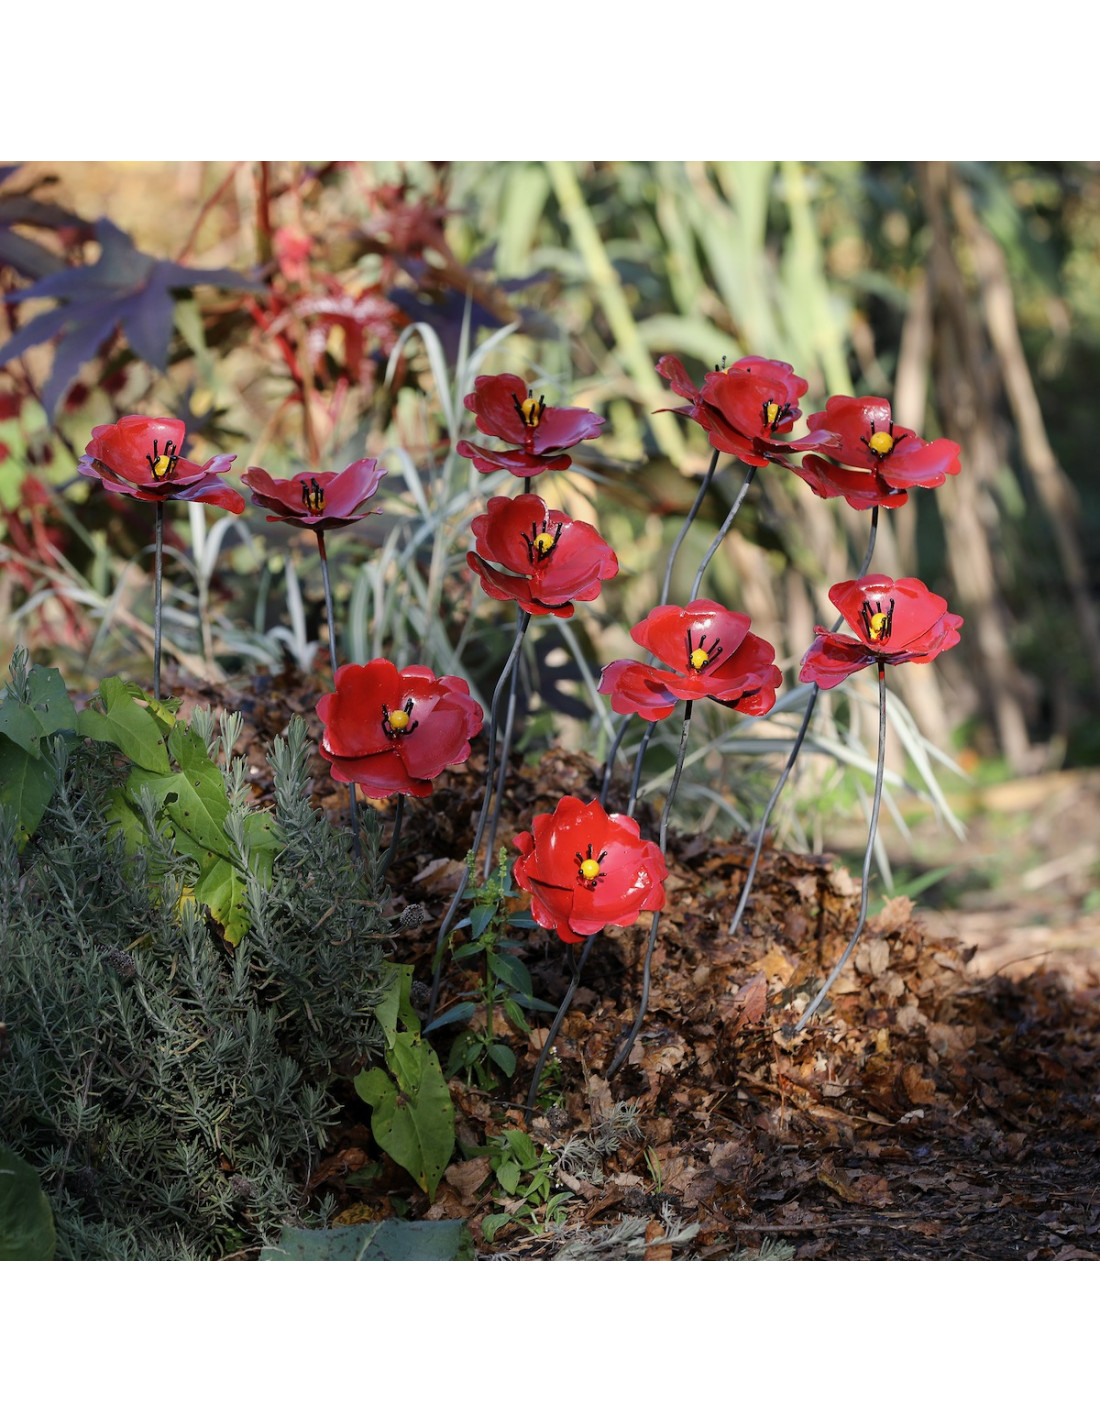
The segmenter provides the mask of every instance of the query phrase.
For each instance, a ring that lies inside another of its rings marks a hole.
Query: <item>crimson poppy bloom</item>
[[[241,478],[251,491],[253,504],[274,511],[267,514],[267,521],[281,521],[320,532],[347,526],[380,510],[363,510],[361,506],[372,496],[387,471],[373,458],[355,461],[341,472],[300,473],[289,479],[275,479],[263,469],[252,465]]]
[[[474,413],[477,427],[482,433],[495,437],[511,447],[500,451],[490,451],[466,441],[460,441],[455,448],[461,456],[472,460],[479,472],[486,473],[504,468],[518,477],[528,478],[548,470],[564,470],[570,466],[571,456],[565,452],[582,441],[599,437],[604,419],[582,408],[548,406],[543,396],[536,397],[520,377],[510,374],[480,377],[475,380],[475,390],[464,398],[465,407]]]
[[[905,502],[910,487],[940,487],[948,476],[960,473],[959,444],[944,437],[927,443],[908,428],[894,424],[889,402],[881,397],[832,396],[824,411],[809,415],[808,424],[811,432],[832,432],[837,442],[828,452],[828,460],[808,454],[798,472],[820,497],[842,496],[857,510],[879,505],[895,507]]]
[[[750,618],[706,599],[697,599],[684,606],[660,605],[630,631],[633,639],[669,666],[671,671],[630,660],[618,660],[604,667],[598,690],[610,696],[613,710],[627,714],[636,713],[649,722],[667,718],[678,702],[709,698],[748,715],[764,715],[774,706],[782,675],[774,664],[775,649],[765,640],[749,632]]]
[[[590,601],[599,595],[602,581],[618,574],[617,557],[591,524],[569,518],[561,511],[548,509],[543,499],[529,493],[511,499],[499,495],[488,500],[488,511],[471,521],[477,551],[466,554],[468,565],[478,574],[486,594],[499,600],[514,600],[526,613],[571,617],[574,611],[573,600]],[[487,559],[503,565],[505,572],[491,566]]]
[[[150,418],[131,415],[122,417],[117,424],[95,426],[84,454],[78,462],[78,472],[98,480],[110,491],[153,502],[177,499],[216,505],[238,515],[246,508],[243,497],[217,477],[227,471],[237,456],[230,454],[216,455],[201,466],[179,455],[186,433],[184,422],[170,418]]]
[[[608,814],[596,799],[587,804],[569,795],[562,797],[552,814],[535,815],[531,832],[523,831],[512,842],[520,852],[513,871],[518,886],[531,894],[531,914],[541,926],[555,930],[563,941],[574,944],[612,924],[624,926],[635,923],[641,911],[657,911],[664,908],[667,868],[658,844],[641,839],[637,822],[623,814]]]
[[[332,778],[337,781],[362,785],[368,796],[383,797],[396,793],[422,797],[431,793],[431,781],[445,766],[464,762],[470,754],[470,739],[482,729],[483,713],[464,679],[454,676],[436,677],[429,667],[417,665],[398,670],[393,663],[380,657],[364,665],[343,665],[335,672],[335,691],[322,696],[316,709],[325,727],[320,750],[332,764]]]
[[[920,580],[909,578],[895,580],[876,574],[868,574],[858,579],[841,583],[830,589],[829,598],[855,633],[855,638],[816,627],[816,640],[801,661],[800,682],[813,682],[823,689],[833,688],[853,672],[875,663],[898,664],[911,661],[926,662],[958,643],[963,617],[948,612],[946,600],[931,592]]]
[[[656,365],[657,372],[670,382],[673,391],[691,402],[672,411],[697,421],[707,432],[711,447],[733,455],[751,466],[762,467],[772,461],[788,467],[787,460],[791,454],[834,445],[838,438],[828,430],[815,431],[798,440],[778,440],[774,436],[787,433],[802,414],[798,402],[809,386],[787,363],[749,355],[723,369],[707,373],[701,390],[694,385],[678,357],[664,356]]]

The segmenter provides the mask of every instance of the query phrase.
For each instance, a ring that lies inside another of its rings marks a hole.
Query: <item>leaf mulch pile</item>
[[[372,1144],[367,1109],[349,1093],[346,1115],[308,1189],[333,1194],[341,1223],[393,1213],[469,1220],[479,1255],[541,1260],[562,1257],[726,1258],[783,1243],[803,1259],[1100,1259],[1098,1161],[1100,978],[1094,970],[1068,980],[1046,971],[1011,981],[968,970],[975,946],[930,937],[908,898],[895,898],[873,919],[819,1019],[796,1038],[792,1025],[848,940],[858,912],[859,883],[830,858],[767,851],[739,937],[726,934],[750,855],[747,846],[670,836],[668,906],[662,918],[648,1016],[628,1063],[609,1084],[602,1075],[635,1017],[649,916],[630,929],[611,928],[598,940],[557,1043],[561,1065],[555,1095],[529,1125],[536,1142],[555,1155],[597,1136],[617,1100],[635,1105],[639,1131],[591,1171],[569,1171],[578,1151],[568,1152],[554,1188],[572,1192],[552,1232],[534,1232],[518,1220],[484,1243],[478,1221],[508,1207],[482,1155],[451,1165],[432,1205]],[[395,961],[415,963],[417,981],[428,984],[438,927],[462,868],[480,806],[485,748],[477,743],[471,761],[442,774],[431,797],[410,801],[390,880]],[[459,1142],[471,1147],[525,1124],[522,1106],[548,1022],[542,1017],[528,1040],[500,1015],[496,1029],[520,1058],[516,1076],[493,1093],[452,1082]],[[598,794],[597,767],[584,757],[551,749],[533,766],[513,761],[497,843],[503,845],[566,792],[587,800]],[[259,794],[266,792],[264,748],[295,710],[311,719],[320,689],[285,676],[258,682],[245,696],[205,695],[246,713],[245,740]],[[560,1002],[572,971],[571,949],[541,929],[531,934],[526,958],[539,997]],[[346,796],[317,756],[314,799],[336,820],[346,818]],[[446,967],[440,1011],[476,985],[476,959]],[[657,838],[653,806],[639,809],[643,835]],[[382,803],[383,843],[387,843],[393,802]],[[444,1063],[451,1038],[444,1028],[435,1044]]]

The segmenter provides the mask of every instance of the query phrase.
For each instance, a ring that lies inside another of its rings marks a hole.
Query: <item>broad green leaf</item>
[[[506,1044],[495,1040],[487,1046],[487,1053],[491,1060],[510,1078],[516,1070],[517,1061],[514,1053]]]
[[[139,705],[135,698],[143,695],[139,688],[116,677],[108,677],[101,683],[100,692],[104,705],[103,711],[88,708],[77,716],[77,730],[82,735],[114,745],[138,767],[155,773],[168,774],[171,769],[164,732],[158,722],[158,716],[150,707]]]
[[[143,787],[148,786],[174,825],[204,848],[229,859],[232,848],[223,828],[230,807],[221,771],[210,759],[200,737],[189,727],[177,722],[169,737],[169,749],[181,767],[180,771],[161,776],[136,767],[126,784],[129,797],[136,805]]]
[[[384,1032],[388,1048],[392,1048],[397,1034],[399,1023],[413,1033],[419,1028],[419,1020],[411,1004],[412,965],[402,965],[387,963],[383,965],[389,976],[384,997],[375,1009],[375,1015]]]
[[[470,916],[471,936],[475,939],[480,938],[493,919],[496,909],[496,904],[476,904],[472,907]]]
[[[497,1232],[507,1224],[513,1222],[513,1217],[506,1213],[497,1213],[486,1216],[481,1223],[481,1232],[486,1243],[492,1243]]]
[[[388,1219],[324,1230],[284,1229],[277,1244],[261,1250],[260,1260],[265,1262],[294,1261],[349,1261],[468,1262],[474,1260],[474,1245],[466,1222],[461,1220],[413,1221]]]
[[[495,1173],[501,1188],[509,1195],[515,1194],[518,1187],[521,1171],[519,1164],[514,1160],[509,1159],[501,1162],[496,1168]]]
[[[16,814],[16,847],[21,851],[38,826],[56,787],[54,772],[47,761],[4,736],[0,736],[0,804],[10,806]]]
[[[39,758],[41,739],[56,732],[76,730],[76,715],[58,669],[35,666],[29,670],[27,685],[27,702],[16,700],[10,695],[0,701],[0,732],[35,758]]]
[[[379,1145],[425,1189],[431,1200],[454,1150],[454,1108],[434,1049],[414,1032],[396,1033],[392,1048],[386,1054],[388,1073],[377,1067],[358,1075],[354,1084],[357,1092],[373,1109],[371,1128]]]
[[[490,952],[487,956],[487,964],[490,971],[501,981],[520,993],[531,995],[533,991],[533,986],[529,972],[525,965],[513,955]]]
[[[53,1259],[55,1250],[55,1230],[51,1207],[41,1188],[37,1172],[7,1147],[0,1144],[0,1261],[47,1261]]]
[[[464,1001],[458,1003],[428,1023],[424,1030],[428,1032],[435,1030],[443,1026],[467,1022],[472,1016],[478,1005],[472,1001]]]
[[[148,845],[148,837],[143,819],[127,798],[125,786],[119,786],[109,793],[108,800],[108,822],[117,826],[118,830],[123,836],[128,851],[132,854]]]
[[[233,860],[206,849],[177,828],[174,834],[174,843],[179,852],[189,855],[199,865],[200,873],[192,888],[195,900],[206,906],[223,929],[227,941],[236,947],[250,926],[246,882]],[[244,824],[252,870],[262,882],[270,883],[272,864],[277,843],[270,817],[266,812],[253,812],[246,817]]]

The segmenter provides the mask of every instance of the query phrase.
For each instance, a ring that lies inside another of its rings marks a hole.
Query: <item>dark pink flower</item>
[[[690,403],[673,411],[694,420],[706,430],[711,446],[758,468],[772,462],[788,467],[789,455],[833,445],[837,438],[828,431],[814,432],[798,440],[779,440],[775,436],[788,433],[802,414],[798,402],[809,386],[787,363],[754,356],[744,357],[726,368],[707,373],[701,390],[690,380],[680,359],[666,355],[656,365],[657,372],[670,382],[673,392],[688,399]]]
[[[78,462],[78,472],[99,480],[109,490],[154,503],[174,499],[212,504],[238,514],[246,508],[243,497],[217,477],[229,469],[236,455],[217,455],[201,466],[180,456],[186,433],[184,422],[170,418],[150,418],[130,415],[122,417],[117,424],[95,426],[84,454]]]
[[[631,660],[618,660],[604,667],[598,690],[610,696],[613,710],[626,714],[636,713],[649,722],[667,718],[679,702],[708,698],[748,715],[764,715],[773,708],[782,676],[774,662],[775,652],[771,644],[749,631],[750,618],[706,599],[696,599],[684,607],[666,605],[657,607],[630,632],[634,640],[674,670],[667,670]]]
[[[300,473],[289,479],[275,479],[262,468],[250,466],[242,477],[252,492],[252,503],[273,511],[267,515],[267,521],[283,521],[300,527],[323,531],[347,526],[380,510],[365,510],[361,507],[375,492],[386,471],[375,459],[366,458],[354,462],[341,472]]]
[[[893,423],[890,403],[881,397],[832,396],[823,411],[808,417],[810,431],[833,434],[837,442],[828,451],[828,460],[808,454],[799,473],[820,497],[842,496],[855,508],[864,509],[878,504],[895,507],[905,502],[910,487],[940,487],[948,477],[960,473],[960,445],[944,437],[927,443],[911,430]]]
[[[801,661],[800,681],[828,689],[834,687],[856,670],[877,663],[927,662],[958,643],[962,617],[947,611],[947,602],[914,578],[895,580],[876,574],[868,574],[858,579],[837,584],[830,591],[830,599],[855,633],[855,638],[816,627],[816,640]]]
[[[380,658],[363,665],[344,665],[335,674],[335,690],[321,697],[316,710],[325,726],[320,751],[332,764],[332,778],[337,781],[362,785],[369,796],[382,797],[396,793],[422,797],[431,793],[433,778],[448,765],[464,762],[470,754],[470,739],[482,729],[483,710],[469,694],[468,682],[456,676],[436,677],[429,667],[414,665],[399,671],[392,662]]]
[[[566,452],[581,441],[596,438],[600,433],[604,420],[590,411],[579,408],[547,406],[543,397],[536,397],[520,377],[510,374],[496,376],[479,376],[475,382],[475,391],[465,397],[465,407],[474,413],[477,427],[482,433],[495,437],[511,447],[498,451],[488,450],[467,441],[460,441],[456,447],[458,454],[472,460],[479,472],[487,473],[503,468],[518,477],[530,477],[548,470],[564,470],[570,466],[571,458]]]
[[[533,494],[522,494],[513,499],[497,495],[488,501],[488,511],[471,521],[478,551],[467,554],[467,563],[479,576],[485,593],[499,600],[515,600],[522,609],[534,615],[549,614],[563,618],[573,615],[573,600],[589,601],[599,596],[602,581],[615,576],[619,570],[616,555],[590,524],[568,518],[562,511],[548,509],[543,500]],[[503,566],[502,572],[486,559]]]
[[[668,871],[658,844],[641,839],[637,822],[623,814],[608,814],[596,799],[586,804],[572,796],[563,796],[552,814],[535,815],[531,832],[522,832],[512,841],[520,853],[513,870],[518,887],[531,893],[531,914],[541,926],[554,930],[566,943],[576,943],[612,924],[624,926],[635,923],[641,911],[658,911],[665,906],[664,880]]]

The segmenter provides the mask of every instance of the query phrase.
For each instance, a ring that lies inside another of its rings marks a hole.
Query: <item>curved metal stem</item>
[[[632,1028],[626,1040],[615,1057],[607,1073],[607,1080],[611,1079],[628,1057],[641,1028],[647,1010],[651,979],[651,964],[656,943],[661,914],[659,910],[654,915],[644,960],[642,990],[638,1011]],[[691,716],[694,702],[686,702],[676,764],[662,813],[659,836],[660,849],[663,857],[666,851],[668,826],[672,804],[675,797],[683,768]]]
[[[860,909],[857,925],[846,948],[823,985],[801,1017],[795,1028],[796,1033],[802,1030],[815,1013],[845,965],[861,935],[867,917],[869,878],[882,796],[886,735],[886,706],[885,663],[880,661],[878,665],[879,691],[879,715],[878,752],[873,802],[862,872]]]
[[[315,531],[321,563],[328,632],[330,662],[334,683],[338,664],[337,658],[334,607],[324,533],[320,528]],[[353,859],[359,860],[361,853],[361,844],[355,787],[352,783],[349,787],[349,824],[351,840],[351,852]],[[387,868],[392,856],[392,848],[384,863]],[[386,868],[382,868],[379,875],[384,875]]]
[[[530,621],[531,614],[523,612],[517,624],[515,640],[494,692],[490,708],[489,738],[485,776],[486,788],[471,850],[458,886],[439,931],[434,958],[433,978],[427,1020],[432,1020],[436,1014],[444,949],[446,939],[469,880],[470,865],[478,856],[488,820],[496,760],[496,745],[499,701],[521,647],[522,641]]]
[[[656,722],[649,722],[638,746],[626,813],[629,817],[633,815],[637,799],[644,760],[648,747],[656,728]]]
[[[754,841],[752,858],[736,910],[728,931],[731,937],[736,933],[740,925],[754,881],[771,815],[797,760],[814,712],[820,689],[815,683],[811,690],[803,718],[787,761],[766,805]],[[869,567],[876,541],[879,513],[879,505],[873,507],[868,545],[861,567],[856,576],[861,578]],[[830,631],[837,632],[845,620],[841,616],[834,623]]]
[[[161,697],[162,619],[163,546],[164,510],[163,500],[155,504],[154,535],[154,644],[153,699],[159,701]]]
[[[670,550],[662,583],[660,602],[663,606],[668,600],[675,560],[680,549],[703,504],[714,478],[720,451],[714,450],[707,470],[701,482],[696,497]],[[600,805],[605,808],[615,761],[632,719],[629,715],[624,718],[606,757],[600,795]],[[635,767],[635,790],[632,794],[631,805],[640,773],[640,760]],[[652,665],[655,659],[651,653],[646,660]]]
[[[383,879],[391,866],[399,840],[402,824],[405,796],[398,794],[397,801],[389,845],[378,867],[377,875],[379,880]],[[352,788],[354,797],[354,785]]]
[[[541,1076],[551,1049],[579,984],[580,978],[597,935],[593,934],[586,939],[576,961],[571,981],[541,1049],[536,1065],[525,1109],[526,1115],[529,1121],[535,1105]]]
[[[497,781],[494,794],[492,815],[487,834],[483,874],[486,882],[493,870],[492,856],[501,812],[511,746],[517,700],[518,679],[520,663],[517,655],[512,666],[504,732],[500,753]],[[517,608],[517,632],[521,619],[524,615],[521,609]]]
[[[706,569],[729,530],[755,478],[757,471],[756,466],[750,466],[748,474],[728,514],[699,567],[692,585],[690,601],[696,598]]]

